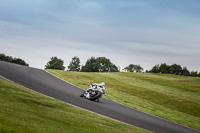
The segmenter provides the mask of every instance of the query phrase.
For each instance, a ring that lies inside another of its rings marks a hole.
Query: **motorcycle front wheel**
[[[82,93],[81,93],[80,97],[83,97],[85,93],[85,91]]]
[[[102,93],[98,91],[97,94],[92,97],[88,98],[91,100],[95,100],[101,97],[102,95]]]

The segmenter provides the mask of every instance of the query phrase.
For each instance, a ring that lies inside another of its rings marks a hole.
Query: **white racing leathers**
[[[88,94],[89,90],[98,91],[102,93],[102,95],[105,94],[106,90],[105,83],[103,82],[99,84],[95,83],[92,83],[88,89],[86,91],[84,95],[85,97],[89,99],[90,98],[90,94],[89,93]]]

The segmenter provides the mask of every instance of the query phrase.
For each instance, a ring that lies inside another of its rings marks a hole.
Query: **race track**
[[[167,133],[200,133],[200,131],[174,123],[152,115],[142,112],[133,108],[128,107],[118,103],[102,97],[101,102],[96,102],[92,101],[79,97],[80,94],[83,90],[66,82],[43,70],[38,69],[19,65],[8,63],[0,60],[0,75],[3,77],[23,86],[30,89],[46,95],[66,102],[84,109],[86,109],[97,113],[126,123],[132,125],[140,127],[150,131],[156,132]]]

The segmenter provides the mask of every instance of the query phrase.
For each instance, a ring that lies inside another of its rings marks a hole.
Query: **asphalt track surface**
[[[100,102],[96,102],[92,101],[79,97],[80,93],[84,91],[83,90],[58,78],[55,76],[43,70],[24,66],[19,65],[5,62],[0,60],[0,75],[5,78],[14,82],[27,88],[46,95],[60,100],[90,111],[109,117],[116,120],[148,130],[153,132],[164,133],[200,133],[199,130],[194,129],[174,123],[138,110],[118,103],[111,100],[102,97]]]

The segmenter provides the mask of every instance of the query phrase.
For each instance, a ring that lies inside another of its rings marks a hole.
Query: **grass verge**
[[[61,101],[57,100],[27,89],[15,84],[0,77],[0,132],[4,133],[11,132],[18,132],[39,133],[43,132],[54,133],[73,133],[77,132],[86,133],[103,133],[101,132],[116,133],[126,132],[133,133],[131,132],[137,133],[148,132],[144,130],[133,126],[132,126],[121,123],[110,119],[87,111],[73,106]]]
[[[139,73],[94,73],[76,72],[53,70],[46,70],[61,78],[78,86],[85,89],[93,82],[97,82],[98,83],[103,81],[106,83],[107,91],[105,97],[119,102],[138,109],[155,115],[178,123],[198,129],[200,129],[200,78],[196,77],[190,77],[174,75],[166,74],[161,74]]]

